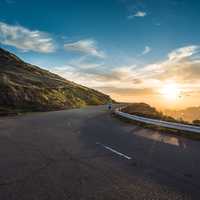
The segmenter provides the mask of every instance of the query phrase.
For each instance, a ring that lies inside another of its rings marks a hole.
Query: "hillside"
[[[27,63],[23,61],[19,58],[13,54],[0,48],[0,114],[4,114],[27,111],[42,111],[63,109],[80,107],[88,105],[96,105],[105,104],[111,100],[109,96],[95,90],[88,88],[67,80],[57,75],[33,65]]]
[[[132,103],[123,109],[122,111],[127,113],[144,117],[156,119],[167,121],[174,122],[182,122],[184,121],[179,121],[170,116],[168,116],[159,111],[155,108],[145,103]]]
[[[180,110],[166,110],[164,111],[166,114],[171,116],[177,119],[181,119],[191,122],[194,120],[200,119],[200,107],[188,107],[188,108]]]

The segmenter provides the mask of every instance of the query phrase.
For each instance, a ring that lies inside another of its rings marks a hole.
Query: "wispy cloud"
[[[143,49],[142,55],[149,54],[147,53],[151,52],[152,49],[148,46],[145,46],[144,51]]]
[[[183,92],[187,91],[192,92],[200,90],[200,57],[199,55],[200,51],[199,46],[195,45],[187,46],[177,49],[173,50],[166,55],[166,59],[162,60],[162,61],[142,66],[132,65],[121,65],[123,66],[108,69],[105,63],[100,63],[89,61],[84,57],[76,61],[70,62],[67,65],[60,68],[55,68],[51,70],[70,80],[75,81],[86,86],[95,88],[121,99],[125,97],[128,99],[133,98],[138,95],[143,95],[147,97],[151,95],[160,95],[159,90],[167,81],[172,81],[180,83],[183,88]]]
[[[198,56],[198,52],[199,46],[187,46],[172,51],[168,54],[166,59],[162,61],[153,63],[142,67],[139,67],[135,65],[123,66],[112,69],[102,72],[98,67],[100,66],[103,68],[105,64],[101,63],[101,65],[97,63],[90,63],[89,66],[91,65],[91,68],[96,68],[96,70],[88,70],[87,63],[78,61],[76,65],[71,65],[74,73],[83,78],[77,80],[84,80],[84,84],[91,85],[91,81],[95,80],[96,82],[95,86],[104,85],[123,87],[123,86],[127,87],[127,85],[132,88],[137,86],[141,87],[141,83],[143,87],[148,86],[157,87],[158,83],[168,79],[173,79],[182,82],[194,80],[199,81],[200,77],[200,67],[199,69],[200,61],[200,57]],[[68,70],[66,67],[65,69],[67,72]],[[90,79],[87,77],[93,77]],[[196,57],[193,56],[196,55]],[[62,72],[59,73],[62,74]]]
[[[19,25],[10,25],[3,22],[0,22],[0,43],[4,44],[5,45],[13,46],[25,52],[29,51],[33,51],[37,52],[46,53],[54,52],[55,50],[55,46],[53,40],[47,33],[36,30],[33,30],[33,31]]]
[[[170,53],[169,53],[168,57],[170,61],[171,60],[172,62],[172,60],[177,61],[182,59],[185,58],[189,57],[197,53],[198,53],[198,52],[200,48],[199,46],[193,45],[192,46],[188,46],[180,48],[175,50]]]
[[[53,71],[54,72],[59,74],[70,80],[72,80],[84,85],[89,86],[93,86],[94,88],[106,86],[109,87],[127,87],[127,85],[130,85],[130,87],[137,84],[141,83],[141,82],[135,75],[134,71],[135,65],[131,66],[124,66],[105,71],[106,70],[101,70],[105,67],[104,65],[98,66],[98,63],[94,64],[95,68],[84,68],[81,66],[76,66],[69,64],[66,65],[61,67],[52,69]]]
[[[172,51],[167,55],[167,59],[163,60],[163,61],[145,66],[144,68],[140,70],[139,74],[145,78],[145,79],[149,79],[150,78],[162,81],[165,80],[172,79],[181,83],[184,84],[192,81],[195,84],[194,82],[199,82],[200,76],[200,55],[199,57],[200,50],[200,46],[194,45],[190,45],[192,46],[186,46]]]
[[[134,14],[132,14],[128,16],[128,19],[132,19],[136,17],[144,17],[148,14],[146,12],[142,11],[138,11]]]
[[[64,49],[67,51],[73,51],[81,53],[88,55],[94,56],[96,57],[103,58],[105,57],[105,53],[101,50],[98,48],[97,43],[95,40],[91,39],[82,39],[84,40],[80,40],[72,43],[68,43],[64,44]]]
[[[104,65],[104,62],[96,61],[95,57],[93,60],[90,56],[86,55],[84,55],[77,59],[73,59],[68,62],[68,66],[69,65],[77,69],[85,70],[89,70],[98,68]]]

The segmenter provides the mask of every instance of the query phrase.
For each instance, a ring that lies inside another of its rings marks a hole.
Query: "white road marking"
[[[131,157],[124,154],[116,150],[109,147],[98,142],[95,144],[100,145],[106,149],[116,154],[129,160],[133,159]]]

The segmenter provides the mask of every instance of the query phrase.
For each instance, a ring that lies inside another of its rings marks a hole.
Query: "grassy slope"
[[[61,109],[68,108],[81,107],[87,105],[97,105],[104,104],[111,100],[109,96],[92,89],[85,87],[69,81],[59,76],[48,71],[24,62],[13,54],[10,53],[0,48],[0,113],[6,114],[6,113],[18,111],[35,111],[40,110],[40,111]]]
[[[145,103],[134,103],[132,104],[131,104],[124,108],[123,111],[128,113],[131,114],[132,114],[145,117],[150,118],[162,120],[173,122],[181,122],[174,119],[174,118],[163,114],[163,113],[156,110],[156,108],[152,107],[149,105]]]

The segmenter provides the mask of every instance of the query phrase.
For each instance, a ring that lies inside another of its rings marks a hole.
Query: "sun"
[[[181,92],[179,85],[175,83],[169,83],[165,85],[164,85],[162,89],[161,88],[160,92],[163,96],[165,99],[169,100],[174,101],[178,99],[179,99]]]

